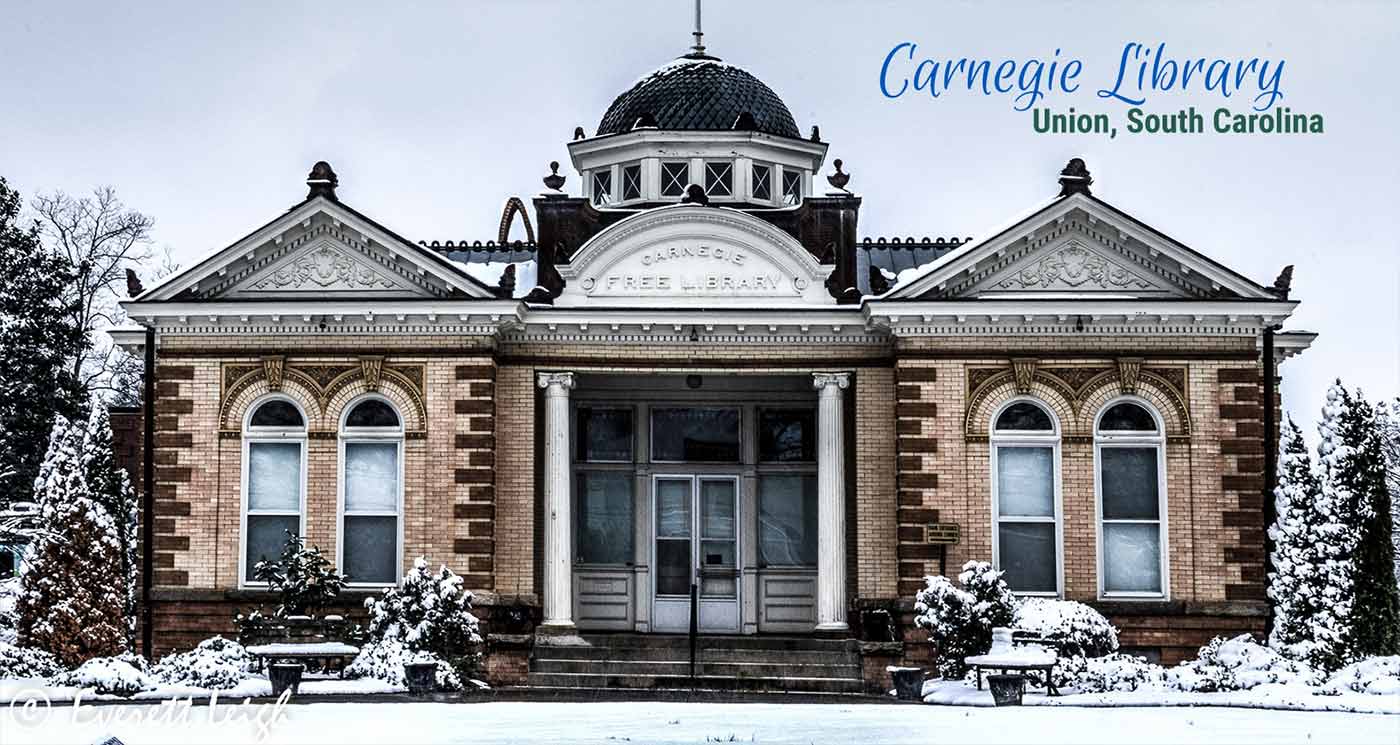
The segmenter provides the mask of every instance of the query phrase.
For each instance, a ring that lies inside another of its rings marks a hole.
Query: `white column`
[[[575,628],[572,619],[572,534],[569,429],[569,392],[576,385],[571,372],[540,372],[538,376],[538,385],[545,390],[545,441],[544,498],[545,502],[543,623],[539,631],[544,634],[572,634]]]
[[[845,483],[843,403],[843,392],[849,385],[850,373],[819,373],[813,373],[814,387],[819,391],[818,422],[818,527],[817,631],[848,632],[845,596],[846,576],[844,487]]]

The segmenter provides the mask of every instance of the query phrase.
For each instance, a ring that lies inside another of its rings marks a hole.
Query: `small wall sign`
[[[927,544],[946,545],[958,544],[960,537],[960,525],[953,523],[930,523],[925,525],[925,539]]]

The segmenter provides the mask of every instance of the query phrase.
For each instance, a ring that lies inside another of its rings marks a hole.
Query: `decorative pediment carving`
[[[323,242],[315,248],[264,277],[250,286],[251,290],[272,291],[299,290],[370,290],[401,289],[402,285],[353,256],[348,249],[337,247],[329,242]]]
[[[1101,254],[1092,251],[1077,242],[1073,241],[1036,260],[994,284],[1000,289],[1073,290],[1148,290],[1156,288],[1154,284]]]

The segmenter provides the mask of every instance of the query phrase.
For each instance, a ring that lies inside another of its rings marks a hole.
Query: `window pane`
[[[703,567],[736,567],[735,554],[735,542],[731,540],[706,540],[701,542],[701,561]]]
[[[818,522],[816,477],[808,475],[766,475],[758,477],[759,509],[758,542],[760,563],[764,565],[788,565],[815,566],[817,559],[817,540]]]
[[[661,479],[656,482],[657,498],[657,536],[662,537],[689,537],[691,530],[690,493],[691,484],[690,480]]]
[[[658,595],[688,595],[692,578],[691,571],[690,540],[658,540],[656,544],[657,562],[657,571],[656,590]]]
[[[278,443],[254,442],[249,444],[248,489],[248,506],[250,511],[300,511],[301,474],[301,443]]]
[[[640,179],[640,165],[631,165],[623,168],[623,193],[622,198],[625,200],[637,199],[641,196]]]
[[[793,205],[797,204],[801,196],[801,174],[798,172],[784,170],[782,178],[784,203],[788,205]]]
[[[582,408],[577,409],[577,436],[576,440],[577,458],[582,461],[631,461],[633,436],[632,409],[622,409]]]
[[[1057,575],[1055,536],[1055,525],[1051,523],[1012,523],[1004,522],[999,525],[998,544],[1000,567],[1005,573],[1004,578],[1012,590],[1027,592],[1057,592]]]
[[[753,197],[758,200],[767,200],[771,199],[771,170],[769,166],[756,164],[752,168],[752,189]]]
[[[761,409],[759,413],[759,461],[764,462],[815,462],[815,410],[809,409]]]
[[[397,583],[397,517],[346,516],[344,520],[344,543],[342,571],[349,576],[349,581],[360,583]]]
[[[1104,550],[1104,587],[1106,592],[1138,592],[1161,593],[1161,581],[1160,526],[1156,524],[1105,524],[1103,528]]]
[[[730,196],[732,192],[732,163],[705,163],[706,177],[706,194],[713,196]]]
[[[579,474],[579,528],[578,532],[579,558],[586,563],[625,564],[633,562],[633,475],[629,472],[585,472]]]
[[[1130,448],[1104,447],[1100,449],[1101,470],[1101,485],[1103,496],[1103,518],[1108,520],[1117,519],[1157,519],[1159,515],[1157,448]]]
[[[662,196],[683,196],[689,183],[688,163],[682,162],[662,163]]]
[[[730,408],[653,408],[651,416],[653,448],[652,459],[659,461],[688,461],[737,462],[739,458],[739,410]]]
[[[612,188],[611,175],[611,171],[601,171],[595,173],[593,177],[593,203],[598,205],[609,204],[612,200],[612,196],[611,192]]]
[[[396,512],[398,508],[398,443],[346,443],[345,448],[345,511],[387,511]]]
[[[1048,414],[1038,405],[1023,401],[1008,406],[998,417],[994,428],[998,430],[1037,431],[1053,431],[1053,423]]]
[[[1054,498],[1053,449],[1048,447],[998,447],[997,452],[999,514],[1006,516],[1027,516],[1054,517]]]
[[[1100,431],[1136,431],[1153,432],[1157,431],[1156,423],[1151,414],[1141,406],[1130,402],[1125,402],[1114,405],[1102,415],[1099,424]]]
[[[735,481],[728,479],[700,479],[701,505],[701,538],[733,539],[735,535]]]
[[[389,404],[377,399],[370,399],[357,404],[346,418],[346,427],[396,427],[400,426],[400,420],[396,412]]]
[[[250,426],[267,427],[304,427],[304,420],[299,410],[290,402],[283,400],[271,400],[260,405],[253,415],[250,421]]]
[[[298,516],[247,515],[247,542],[245,576],[248,580],[253,581],[253,568],[260,560],[276,560],[281,554],[288,540],[288,532],[294,535],[300,533],[300,521]]]

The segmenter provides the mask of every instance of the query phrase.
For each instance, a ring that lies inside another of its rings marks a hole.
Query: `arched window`
[[[993,560],[1011,589],[1022,594],[1057,595],[1061,590],[1060,552],[1059,436],[1055,420],[1040,402],[1030,399],[1018,399],[1006,405],[994,416],[991,436],[993,513],[994,519]]]
[[[378,397],[365,397],[347,407],[340,433],[340,500],[339,567],[353,585],[393,585],[401,575],[401,516],[403,485],[403,428],[400,416],[390,403]]]
[[[1136,399],[1120,399],[1109,403],[1099,415],[1095,427],[1096,489],[1099,499],[1100,535],[1100,591],[1104,597],[1161,597],[1165,595],[1166,532],[1164,528],[1165,506],[1164,439],[1160,418],[1146,403]]]
[[[292,401],[278,396],[257,401],[250,409],[243,432],[242,559],[240,567],[240,583],[253,583],[254,567],[259,561],[277,559],[281,554],[290,535],[302,535],[304,530],[304,501],[306,478],[306,420],[300,408]]]

